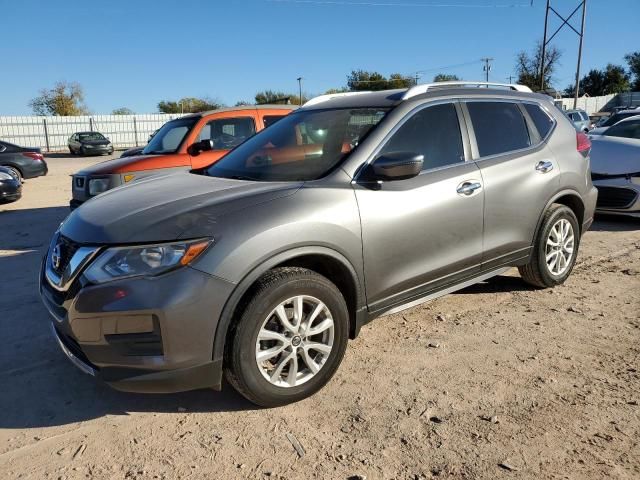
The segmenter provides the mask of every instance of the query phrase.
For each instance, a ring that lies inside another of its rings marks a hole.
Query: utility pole
[[[487,84],[489,81],[489,73],[491,69],[491,65],[490,62],[494,60],[494,59],[490,57],[486,57],[481,59],[481,61],[485,62],[485,67],[484,65],[483,69],[485,72],[485,76]]]
[[[299,105],[302,106],[302,83],[303,77],[298,77],[297,80],[299,84]]]
[[[506,77],[508,80],[509,84],[512,84],[513,82],[513,75],[508,75],[510,76]]]
[[[566,26],[575,32],[579,38],[579,48],[576,75],[574,103],[574,108],[577,108],[577,101],[579,93],[579,81],[585,25],[586,11],[586,0],[581,0],[578,5],[569,16],[565,17],[561,15],[555,10],[551,4],[551,0],[547,0],[546,7],[544,33],[542,48],[542,56],[540,64],[540,82],[541,90],[544,90],[545,84],[545,76],[546,48],[559,31]],[[553,13],[563,22],[550,37],[547,38],[549,12]],[[579,32],[570,22],[571,18],[582,8],[582,20]]]

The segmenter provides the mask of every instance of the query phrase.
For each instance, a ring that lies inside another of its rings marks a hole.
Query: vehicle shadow
[[[599,214],[595,216],[595,220],[590,229],[592,231],[602,231],[619,232],[640,230],[640,218],[628,217],[624,216],[606,215]]]
[[[183,409],[190,412],[215,412],[245,410],[256,408],[227,385],[222,392],[207,390],[167,395],[147,395],[118,392],[96,379],[82,373],[66,359],[51,334],[49,315],[39,298],[38,287],[40,264],[53,233],[69,212],[67,206],[0,211],[0,273],[3,283],[0,293],[0,337],[4,341],[0,352],[0,428],[33,428],[68,424],[109,415],[127,415],[131,412],[176,412]]]
[[[518,291],[531,291],[536,289],[536,288],[528,284],[518,276],[499,275],[475,284],[456,292],[456,295],[465,294],[472,295],[494,293],[502,293]]]

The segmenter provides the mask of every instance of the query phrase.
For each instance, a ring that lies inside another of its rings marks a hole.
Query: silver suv
[[[240,145],[216,163],[200,170],[162,175],[112,190],[92,199],[70,214],[54,235],[42,268],[40,291],[53,320],[53,332],[67,356],[82,369],[125,391],[169,392],[205,387],[220,388],[223,376],[249,400],[265,407],[301,400],[319,390],[339,368],[349,338],[355,338],[363,325],[384,314],[395,312],[518,267],[524,280],[537,287],[551,287],[566,281],[576,260],[580,239],[591,223],[597,194],[589,175],[589,142],[553,104],[551,99],[516,85],[443,83],[389,91],[335,94],[318,97]]]

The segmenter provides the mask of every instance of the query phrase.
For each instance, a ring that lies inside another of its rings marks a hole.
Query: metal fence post
[[[89,117],[89,121],[90,131],[93,132],[93,122],[92,117]]]
[[[133,120],[134,134],[135,142],[135,146],[138,147],[138,138],[137,133],[138,135],[137,129],[137,125],[136,118],[134,115]]]
[[[50,152],[50,146],[46,118],[43,118],[44,133],[45,135],[46,151],[49,152]]]

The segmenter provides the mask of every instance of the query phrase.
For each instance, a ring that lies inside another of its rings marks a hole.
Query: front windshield
[[[79,140],[82,141],[95,141],[104,140],[105,138],[103,135],[97,132],[89,132],[85,133],[80,133],[79,136]]]
[[[248,140],[207,169],[205,174],[217,177],[261,181],[306,181],[321,178],[342,162],[347,155],[352,152],[367,134],[382,120],[388,109],[378,108],[356,108],[358,109],[302,110],[285,117]]]
[[[143,150],[142,154],[160,154],[175,153],[178,149],[186,136],[200,117],[186,117],[167,122],[155,133],[147,145]]]
[[[626,118],[639,114],[630,112],[628,113],[618,113],[614,114],[607,119],[607,120],[601,125],[606,127],[611,126]]]

